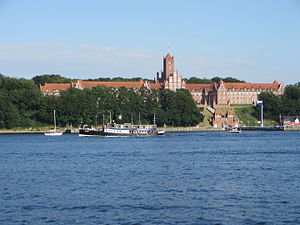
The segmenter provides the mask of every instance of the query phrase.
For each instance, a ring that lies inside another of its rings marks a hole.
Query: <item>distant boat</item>
[[[57,131],[56,126],[56,117],[55,112],[56,112],[54,109],[54,128],[55,129],[44,132],[44,135],[49,136],[59,136],[63,134],[63,132]]]
[[[229,131],[231,133],[241,133],[241,129],[237,127],[232,127],[234,128],[230,128]]]

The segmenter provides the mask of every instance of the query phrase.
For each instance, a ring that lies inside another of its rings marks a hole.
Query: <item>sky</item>
[[[0,73],[12,77],[21,77],[29,79],[37,75],[48,74],[59,74],[66,77],[83,79],[105,77],[141,77],[151,79],[162,70],[162,59],[169,51],[175,58],[175,67],[184,78],[195,76],[200,78],[225,77],[229,76],[250,82],[271,82],[277,80],[289,85],[300,81],[300,0],[184,0],[113,0],[109,1],[93,0],[0,0]]]

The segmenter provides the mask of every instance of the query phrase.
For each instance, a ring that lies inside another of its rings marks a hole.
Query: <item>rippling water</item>
[[[169,224],[300,224],[300,132],[244,132],[240,134],[204,132],[202,133],[170,133],[162,137],[116,138],[90,137],[81,139],[76,135],[64,135],[60,137],[48,137],[41,135],[0,135],[0,224]]]

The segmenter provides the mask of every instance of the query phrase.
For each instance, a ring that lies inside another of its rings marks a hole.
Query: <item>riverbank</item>
[[[164,130],[164,131],[168,133],[169,132],[223,132],[228,130],[223,128],[203,127],[167,127],[165,128],[161,127],[157,129],[160,131]],[[300,131],[300,127],[249,127],[242,127],[240,128],[244,131]],[[42,134],[48,130],[31,130],[25,129],[27,130],[0,130],[0,135],[3,134]],[[74,129],[70,130],[67,131],[70,131],[66,133],[73,134],[78,134],[78,129]]]

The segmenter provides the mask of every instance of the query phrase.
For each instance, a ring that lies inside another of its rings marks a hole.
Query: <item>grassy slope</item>
[[[258,124],[258,120],[251,115],[252,114],[254,110],[252,106],[253,105],[232,105],[231,107],[234,112],[234,113],[240,120],[241,125],[244,126],[257,126]]]
[[[203,122],[202,122],[198,125],[201,127],[211,127],[210,120],[210,119],[212,116],[212,114],[206,109],[204,109],[202,113],[204,116]]]
[[[229,110],[233,110],[234,114],[240,119],[240,122],[242,126],[256,126],[260,124],[256,123],[259,121],[251,115],[254,110],[252,105],[232,105],[230,106],[226,106],[218,108],[222,113],[223,114],[224,114]],[[203,122],[200,123],[199,126],[206,127],[211,127],[211,125],[209,122],[212,115],[207,109],[204,109],[202,113],[204,114],[204,118]],[[264,121],[266,126],[271,124],[270,121]]]

